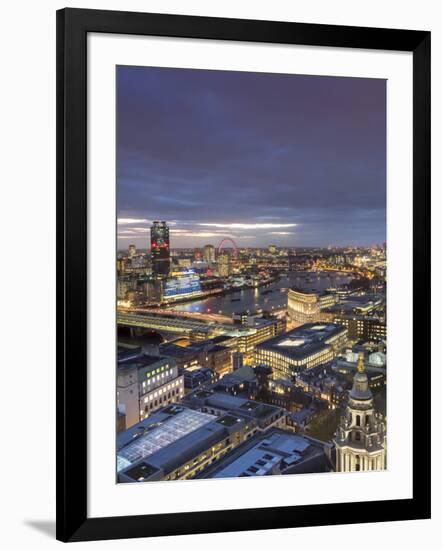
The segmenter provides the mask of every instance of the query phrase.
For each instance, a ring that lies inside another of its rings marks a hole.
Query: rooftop
[[[226,438],[230,434],[242,429],[247,420],[241,417],[230,413],[219,417],[182,407],[174,406],[178,410],[168,418],[164,420],[166,409],[149,417],[154,422],[148,427],[142,426],[142,433],[118,449],[117,457],[117,470],[120,481],[146,481],[160,479],[179,468]]]
[[[202,473],[200,477],[208,478],[247,477],[270,475],[284,472],[289,469],[296,473],[297,469],[302,468],[308,462],[314,459],[313,471],[324,471],[328,468],[323,446],[303,436],[275,428],[264,434],[259,434],[245,442],[228,454],[219,462]]]
[[[119,365],[122,362],[136,358],[141,355],[142,355],[142,348],[140,347],[124,347],[120,345],[119,344],[117,351],[117,357]]]
[[[162,356],[157,356],[141,353],[136,356],[132,357],[126,357],[122,360],[118,360],[118,369],[121,370],[125,369],[134,368],[140,369],[152,366],[167,361],[167,358]]]
[[[319,323],[308,323],[299,327],[258,344],[257,349],[270,349],[277,352],[286,354],[296,359],[301,359],[327,346],[331,338],[335,336],[346,332],[346,328],[340,325]]]
[[[289,289],[292,290],[292,291],[307,295],[316,295],[320,296],[332,294],[332,292],[325,290],[318,291],[310,289],[306,289],[294,286],[293,286]]]
[[[231,372],[225,375],[221,378],[220,382],[226,381],[232,378],[236,382],[243,381],[247,381],[251,382],[251,381],[255,380],[256,376],[255,372],[253,368],[249,366],[244,366]]]
[[[263,420],[271,417],[276,413],[280,413],[282,409],[276,406],[235,396],[228,393],[213,391],[197,391],[185,397],[185,402],[192,406],[199,407],[203,406],[209,409],[211,408],[225,411],[233,414],[237,414],[243,417],[252,418],[258,420]]]
[[[188,434],[213,421],[215,416],[186,408],[172,405],[153,415],[119,435],[117,439],[117,472],[141,460],[148,457]]]
[[[162,355],[174,357],[189,357],[194,356],[197,352],[189,346],[186,347],[177,345],[172,343],[165,344],[160,344],[160,352]]]

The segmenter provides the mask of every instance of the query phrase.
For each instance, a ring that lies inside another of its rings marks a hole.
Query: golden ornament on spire
[[[363,373],[365,370],[364,354],[363,352],[359,352],[358,356],[358,360],[357,367],[358,372]]]

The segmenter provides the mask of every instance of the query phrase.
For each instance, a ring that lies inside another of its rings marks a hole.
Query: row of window
[[[175,369],[165,370],[165,367],[161,367],[161,371],[165,371],[164,372],[158,373],[160,369],[156,369],[156,370],[146,374],[147,380],[147,385],[150,385],[163,379],[173,375]],[[144,389],[145,386],[146,388],[146,383],[144,380],[142,384]],[[157,375],[152,375],[157,372]]]
[[[154,410],[158,407],[162,405],[169,404],[170,402],[175,400],[175,397],[178,397],[179,393],[178,389],[173,390],[166,395],[148,403],[145,405],[144,412],[140,409],[140,415],[142,416],[146,413]]]
[[[328,349],[321,350],[321,351],[311,355],[303,360],[295,360],[280,354],[263,349],[256,350],[256,360],[260,362],[267,363],[274,368],[285,370],[288,375],[290,374],[290,367],[295,366],[310,368],[327,361],[333,358],[333,354],[332,350]]]
[[[149,401],[151,401],[164,393],[164,394],[172,389],[182,385],[182,378],[180,378],[180,379],[170,383],[166,387],[162,388],[161,388],[157,391],[151,393],[151,394],[144,397],[144,402],[146,403]],[[182,391],[182,387],[180,389],[181,393]]]

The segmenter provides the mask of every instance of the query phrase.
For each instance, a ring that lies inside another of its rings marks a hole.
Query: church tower
[[[376,470],[382,470],[386,468],[386,439],[385,424],[380,414],[375,412],[373,402],[373,396],[370,389],[364,363],[364,354],[360,353],[358,359],[357,372],[354,378],[353,387],[349,394],[349,398],[345,414],[341,417],[341,422],[335,435],[336,455],[336,472],[346,472]]]

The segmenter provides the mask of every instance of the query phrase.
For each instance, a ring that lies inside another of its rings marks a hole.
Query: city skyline
[[[242,246],[238,245],[231,235],[214,233],[213,237],[219,240],[209,240],[197,245],[181,246],[174,246],[168,235],[168,251],[169,250],[195,251],[200,250],[202,254],[206,247],[210,247],[217,251],[220,246],[229,251],[233,247],[233,243],[238,250],[265,250],[269,248],[275,247],[282,250],[323,250],[327,248],[330,250],[365,249],[372,247],[380,247],[385,248],[386,242],[382,243],[372,243],[368,246],[360,245],[334,245],[331,243],[327,246],[275,245],[275,241],[262,246],[258,245],[252,246],[246,245]],[[152,251],[151,234],[151,230],[158,224],[166,224],[168,234],[170,233],[173,241],[173,232],[169,226],[169,222],[162,220],[154,220],[145,228],[149,231],[143,231],[143,235],[139,237],[134,237],[132,242],[131,237],[119,243],[118,250],[119,253],[131,252],[136,253],[147,252]],[[137,240],[141,241],[140,245],[135,244]]]
[[[265,247],[272,244],[282,247],[367,245],[385,242],[386,175],[385,150],[385,125],[386,109],[384,80],[138,67],[117,67],[117,97],[118,139],[117,148],[118,248],[123,249],[133,243],[139,248],[149,248],[150,226],[154,220],[165,220],[170,226],[171,248],[201,247],[209,243],[214,244],[227,237],[234,239],[239,247]]]
[[[119,483],[237,478],[334,472],[380,471],[387,469],[387,251],[385,233],[386,195],[385,80],[157,68],[117,67],[117,201],[116,316],[118,344],[116,358],[116,478]]]

